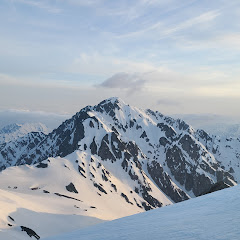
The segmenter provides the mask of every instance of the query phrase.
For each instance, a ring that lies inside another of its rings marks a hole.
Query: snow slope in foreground
[[[27,240],[31,239],[26,232],[21,231],[20,226],[24,226],[34,230],[41,237],[53,236],[59,234],[71,231],[102,222],[104,221],[94,217],[86,216],[77,214],[73,214],[74,211],[68,201],[64,199],[51,196],[42,196],[34,194],[21,193],[17,192],[16,193],[0,189],[0,240]]]
[[[224,240],[228,239],[235,240],[239,239],[240,234],[240,230],[239,226],[240,222],[240,186],[236,186],[231,188],[212,193],[204,196],[189,200],[166,207],[142,213],[97,225],[57,237],[47,238],[44,240],[80,240],[132,240],[163,239],[171,240],[179,239],[188,240],[219,239]]]

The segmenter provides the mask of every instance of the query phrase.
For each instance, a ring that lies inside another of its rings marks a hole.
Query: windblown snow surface
[[[231,188],[226,189],[206,195],[169,206],[163,208],[157,209],[108,222],[100,224],[77,231],[60,236],[49,238],[44,238],[44,240],[118,240],[145,240],[149,239],[153,240],[158,239],[166,240],[197,240],[195,239],[202,240],[210,239],[219,240],[236,240],[240,239],[240,230],[239,226],[240,220],[240,206],[239,202],[240,194],[240,186],[236,186]]]

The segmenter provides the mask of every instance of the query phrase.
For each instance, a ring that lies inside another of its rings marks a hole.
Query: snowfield
[[[138,203],[144,202],[143,198],[133,191],[134,185],[131,181],[130,177],[125,172],[121,173],[120,168],[117,163],[105,165],[107,169],[98,162],[97,158],[89,156],[84,152],[78,150],[67,156],[67,158],[50,158],[39,165],[25,165],[12,167],[8,168],[0,173],[0,239],[30,239],[27,234],[21,232],[20,226],[25,226],[35,231],[41,238],[56,235],[60,233],[67,232],[102,222],[108,220],[119,218],[144,211],[144,207],[139,207]],[[154,184],[150,179],[147,179],[152,186],[152,190],[151,194],[161,200],[164,205],[173,204]],[[103,180],[102,174],[106,171],[109,181]],[[127,200],[123,197],[121,193],[125,193]]]
[[[81,215],[81,210],[77,215],[74,206],[75,202],[72,200],[64,199],[57,196],[46,196],[37,194],[23,193],[18,192],[14,193],[6,190],[0,190],[0,231],[0,240],[27,240],[31,239],[26,232],[21,231],[20,226],[24,226],[34,230],[41,238],[44,237],[53,236],[62,233],[71,231],[102,222],[104,221],[94,217],[85,216]]]
[[[239,202],[240,190],[240,186],[236,186],[231,188],[226,189],[206,195],[169,206],[163,208],[157,209],[108,222],[100,224],[70,233],[50,238],[44,238],[44,240],[129,240],[160,240],[158,239],[167,240],[207,240],[211,239],[218,240],[240,240],[240,230],[239,226],[240,220],[240,206]]]

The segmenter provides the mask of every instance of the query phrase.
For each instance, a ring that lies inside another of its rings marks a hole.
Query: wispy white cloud
[[[27,5],[41,9],[45,10],[52,13],[58,13],[62,12],[62,9],[54,6],[54,5],[51,4],[51,1],[47,0],[40,0],[42,1],[34,0],[12,0],[12,2],[19,3]]]
[[[124,38],[128,38],[137,37],[137,36],[146,34],[150,31],[156,30],[157,29],[161,27],[162,25],[163,27],[163,22],[161,21],[154,23],[151,25],[137,31],[130,32],[125,34],[117,35],[116,34],[115,38],[120,38],[118,39]]]
[[[97,73],[102,77],[106,77],[110,75],[113,75],[121,70],[121,72],[145,72],[157,70],[161,70],[165,67],[159,67],[147,61],[134,60],[125,58],[117,57],[110,55],[104,55],[99,52],[85,53],[83,52],[73,59],[72,63],[68,65],[65,69],[65,71],[76,73],[92,74]],[[92,70],[94,65],[94,71]]]
[[[68,3],[76,5],[83,6],[95,7],[96,5],[100,5],[99,4],[104,2],[104,0],[86,0],[88,1],[84,0],[68,0]],[[66,0],[62,0],[60,1],[64,1]]]
[[[220,78],[228,82],[232,79],[239,75],[238,61],[236,60],[239,58],[240,42],[240,33],[225,32],[219,31],[218,33],[212,34],[201,39],[199,38],[180,37],[174,37],[176,42],[176,47],[178,50],[197,53],[199,56],[204,54],[206,58],[204,62],[202,60],[204,59],[199,60],[198,66],[191,67],[191,71],[205,67],[205,79],[209,78],[210,82],[213,75],[212,72],[216,73],[220,73]],[[194,61],[197,59],[195,57]]]
[[[124,34],[114,36],[117,38],[128,38],[137,37],[143,35],[147,38],[152,38],[159,39],[166,38],[174,34],[193,27],[197,27],[199,25],[203,23],[208,23],[212,21],[213,21],[222,13],[218,10],[214,10],[212,11],[208,11],[199,15],[199,16],[191,18],[181,22],[174,25],[170,25],[165,23],[163,20],[156,22],[155,22],[148,26],[142,29]],[[154,34],[149,34],[150,32],[154,32]]]
[[[182,30],[190,28],[203,23],[208,23],[212,21],[220,15],[220,11],[218,10],[212,10],[214,11],[209,11],[202,14],[196,17],[194,17],[185,21],[182,22],[174,26],[169,28],[170,29],[165,30],[162,32],[162,36],[165,36],[173,34]]]

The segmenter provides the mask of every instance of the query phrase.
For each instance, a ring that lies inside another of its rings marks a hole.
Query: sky
[[[0,0],[0,111],[46,112],[47,113],[71,115],[87,105],[94,105],[104,99],[114,96],[122,98],[126,103],[142,108],[148,108],[159,111],[165,114],[212,114],[230,116],[240,120],[240,60],[240,0],[234,0],[180,0],[123,0],[119,1],[107,0]]]

